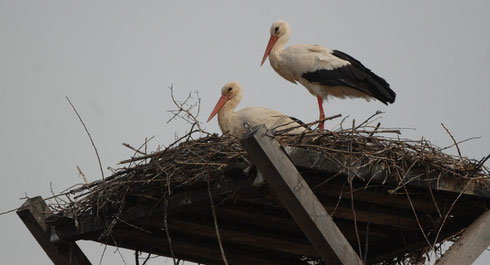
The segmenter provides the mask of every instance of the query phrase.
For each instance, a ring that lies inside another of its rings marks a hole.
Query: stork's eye
[[[228,90],[229,93],[232,89],[232,87],[229,87]]]
[[[279,28],[279,27],[275,27],[275,32],[277,35]]]

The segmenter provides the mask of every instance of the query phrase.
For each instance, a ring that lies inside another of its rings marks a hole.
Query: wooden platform
[[[46,231],[53,242],[73,242],[77,240],[90,240],[102,243],[170,257],[172,250],[175,258],[206,264],[224,264],[218,243],[209,196],[209,191],[213,198],[223,247],[229,264],[308,264],[307,260],[320,260],[320,256],[266,182],[251,168],[244,163],[230,165],[219,180],[209,184],[205,181],[180,189],[175,189],[169,198],[161,198],[152,194],[129,198],[117,222],[112,223],[108,221],[114,213],[98,213],[85,220],[76,220],[47,213],[46,224],[51,228]],[[363,257],[367,252],[367,265],[402,256],[412,250],[418,250],[454,236],[484,213],[490,202],[489,182],[446,179],[430,175],[410,182],[411,176],[407,176],[404,185],[382,166],[366,169],[350,171],[340,167],[341,163],[314,151],[298,148],[286,148],[287,153],[301,174],[355,251],[359,252],[359,244]],[[415,176],[425,170],[415,168],[409,172]],[[356,174],[351,186],[348,178]],[[171,239],[167,236],[166,225]]]

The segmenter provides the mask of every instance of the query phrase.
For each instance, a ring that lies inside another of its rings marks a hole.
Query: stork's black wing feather
[[[317,82],[323,85],[330,86],[345,86],[353,88],[377,99],[385,104],[394,102],[395,100],[396,94],[385,80],[374,73],[360,62],[347,54],[333,49],[332,55],[351,63],[348,65],[330,70],[320,69],[313,72],[305,73],[301,76],[310,82]]]

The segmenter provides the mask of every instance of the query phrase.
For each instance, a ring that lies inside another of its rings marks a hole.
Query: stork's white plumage
[[[261,107],[248,107],[236,112],[234,112],[242,98],[242,88],[238,83],[233,81],[226,84],[221,90],[221,97],[212,112],[208,119],[208,122],[218,113],[218,123],[220,128],[223,133],[230,132],[230,134],[237,137],[241,137],[248,130],[244,127],[244,123],[248,123],[252,127],[262,124],[264,124],[271,129],[275,128],[279,130],[295,128],[287,132],[295,134],[306,130],[295,119],[288,116],[277,111]]]
[[[318,45],[302,44],[294,45],[284,48],[290,36],[290,26],[286,21],[280,20],[273,23],[270,29],[270,38],[264,55],[261,64],[269,57],[270,64],[277,73],[287,80],[294,83],[299,83],[306,87],[310,93],[317,97],[320,111],[320,121],[325,118],[322,102],[331,96],[342,98],[363,98],[367,100],[376,99],[386,104],[394,102],[396,96],[395,92],[391,90],[389,84],[382,78],[372,72],[357,60],[342,52],[322,47]],[[323,129],[323,122],[318,126]]]

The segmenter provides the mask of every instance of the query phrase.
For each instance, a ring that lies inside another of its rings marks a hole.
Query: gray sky
[[[325,106],[327,115],[342,113],[361,121],[379,109],[386,112],[382,121],[383,126],[417,128],[403,132],[403,137],[419,139],[423,137],[442,147],[453,143],[439,123],[444,122],[458,141],[479,135],[481,139],[463,144],[461,150],[465,156],[479,159],[490,152],[489,122],[490,66],[490,1],[305,1],[248,1],[244,4],[231,1],[174,1],[32,1],[0,0],[0,135],[1,191],[0,212],[20,206],[24,192],[31,196],[50,194],[49,183],[58,192],[81,181],[75,166],[79,165],[92,182],[101,177],[90,142],[66,100],[67,95],[77,107],[93,136],[106,168],[133,154],[120,143],[141,144],[145,137],[155,136],[152,146],[169,144],[173,139],[175,132],[181,133],[188,128],[183,123],[165,124],[170,117],[169,85],[173,84],[178,98],[183,98],[190,91],[199,90],[202,98],[201,121],[205,121],[218,99],[221,87],[228,81],[237,80],[243,85],[244,97],[240,106],[262,106],[278,110],[306,121],[318,118],[316,99],[301,86],[289,83],[273,71],[268,62],[258,67],[269,37],[269,27],[274,20],[283,19],[291,23],[292,35],[288,44],[313,43],[340,50],[350,54],[387,80],[397,94],[396,103],[387,107],[380,103],[360,100],[331,100]],[[0,216],[2,261],[7,264],[50,264],[49,259],[15,214]],[[82,247],[94,264],[98,264],[102,246],[92,243],[83,243]],[[120,256],[111,249],[106,254],[103,264],[121,264]],[[488,264],[490,257],[488,250],[475,264]],[[205,126],[211,131],[219,132],[216,119]],[[132,263],[132,252],[124,252],[128,263]]]

